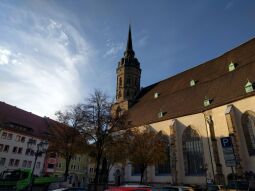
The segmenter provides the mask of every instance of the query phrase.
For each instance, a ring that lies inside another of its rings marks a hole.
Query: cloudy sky
[[[55,111],[63,109],[67,105],[74,104],[82,101],[92,93],[94,89],[101,89],[114,98],[115,88],[115,74],[117,63],[123,55],[128,33],[128,25],[131,21],[133,38],[133,46],[142,68],[142,75],[141,86],[146,86],[209,60],[242,43],[247,41],[255,36],[255,1],[227,0],[214,1],[204,0],[156,0],[53,0],[0,0],[0,100],[10,104],[42,116],[54,116]]]

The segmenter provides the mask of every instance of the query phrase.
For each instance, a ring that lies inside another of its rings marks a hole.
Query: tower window
[[[122,85],[122,78],[120,76],[119,81],[119,87],[123,86]]]
[[[235,63],[231,62],[228,67],[229,71],[229,72],[235,70],[235,69],[237,65]]]
[[[118,92],[118,96],[120,99],[121,95],[121,91]]]
[[[252,83],[248,80],[248,81],[245,86],[245,89],[246,93],[250,93],[250,92],[254,91],[254,88]]]

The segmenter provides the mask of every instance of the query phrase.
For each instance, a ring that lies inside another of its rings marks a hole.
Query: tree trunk
[[[65,181],[67,181],[67,178],[69,174],[69,166],[71,158],[70,156],[66,158],[65,172],[64,175]]]
[[[101,152],[98,152],[97,156],[96,165],[96,172],[94,180],[94,184],[95,188],[94,186],[94,191],[97,191],[97,187],[99,182],[98,179],[99,181],[99,171],[100,163],[102,155]]]
[[[146,167],[141,167],[140,170],[141,173],[140,184],[144,183],[143,182],[144,173],[146,168]]]

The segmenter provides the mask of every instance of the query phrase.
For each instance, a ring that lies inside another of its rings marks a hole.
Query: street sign
[[[231,147],[232,149],[232,144],[231,137],[224,137],[222,138],[221,139],[221,144],[223,148],[230,148]]]
[[[224,157],[225,163],[227,167],[231,167],[236,166],[236,158],[234,154],[233,146],[232,144],[231,137],[224,137],[222,138],[221,139],[221,143]]]

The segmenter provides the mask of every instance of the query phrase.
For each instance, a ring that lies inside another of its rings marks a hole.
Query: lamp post
[[[36,146],[35,158],[31,174],[32,177],[31,177],[29,185],[29,189],[27,190],[32,191],[32,188],[34,176],[34,171],[38,156],[40,156],[47,151],[48,146],[48,142],[46,141],[42,141],[36,145],[36,141],[37,140],[32,139],[29,139],[28,143],[27,141],[27,148],[31,150],[33,150],[35,146]]]

